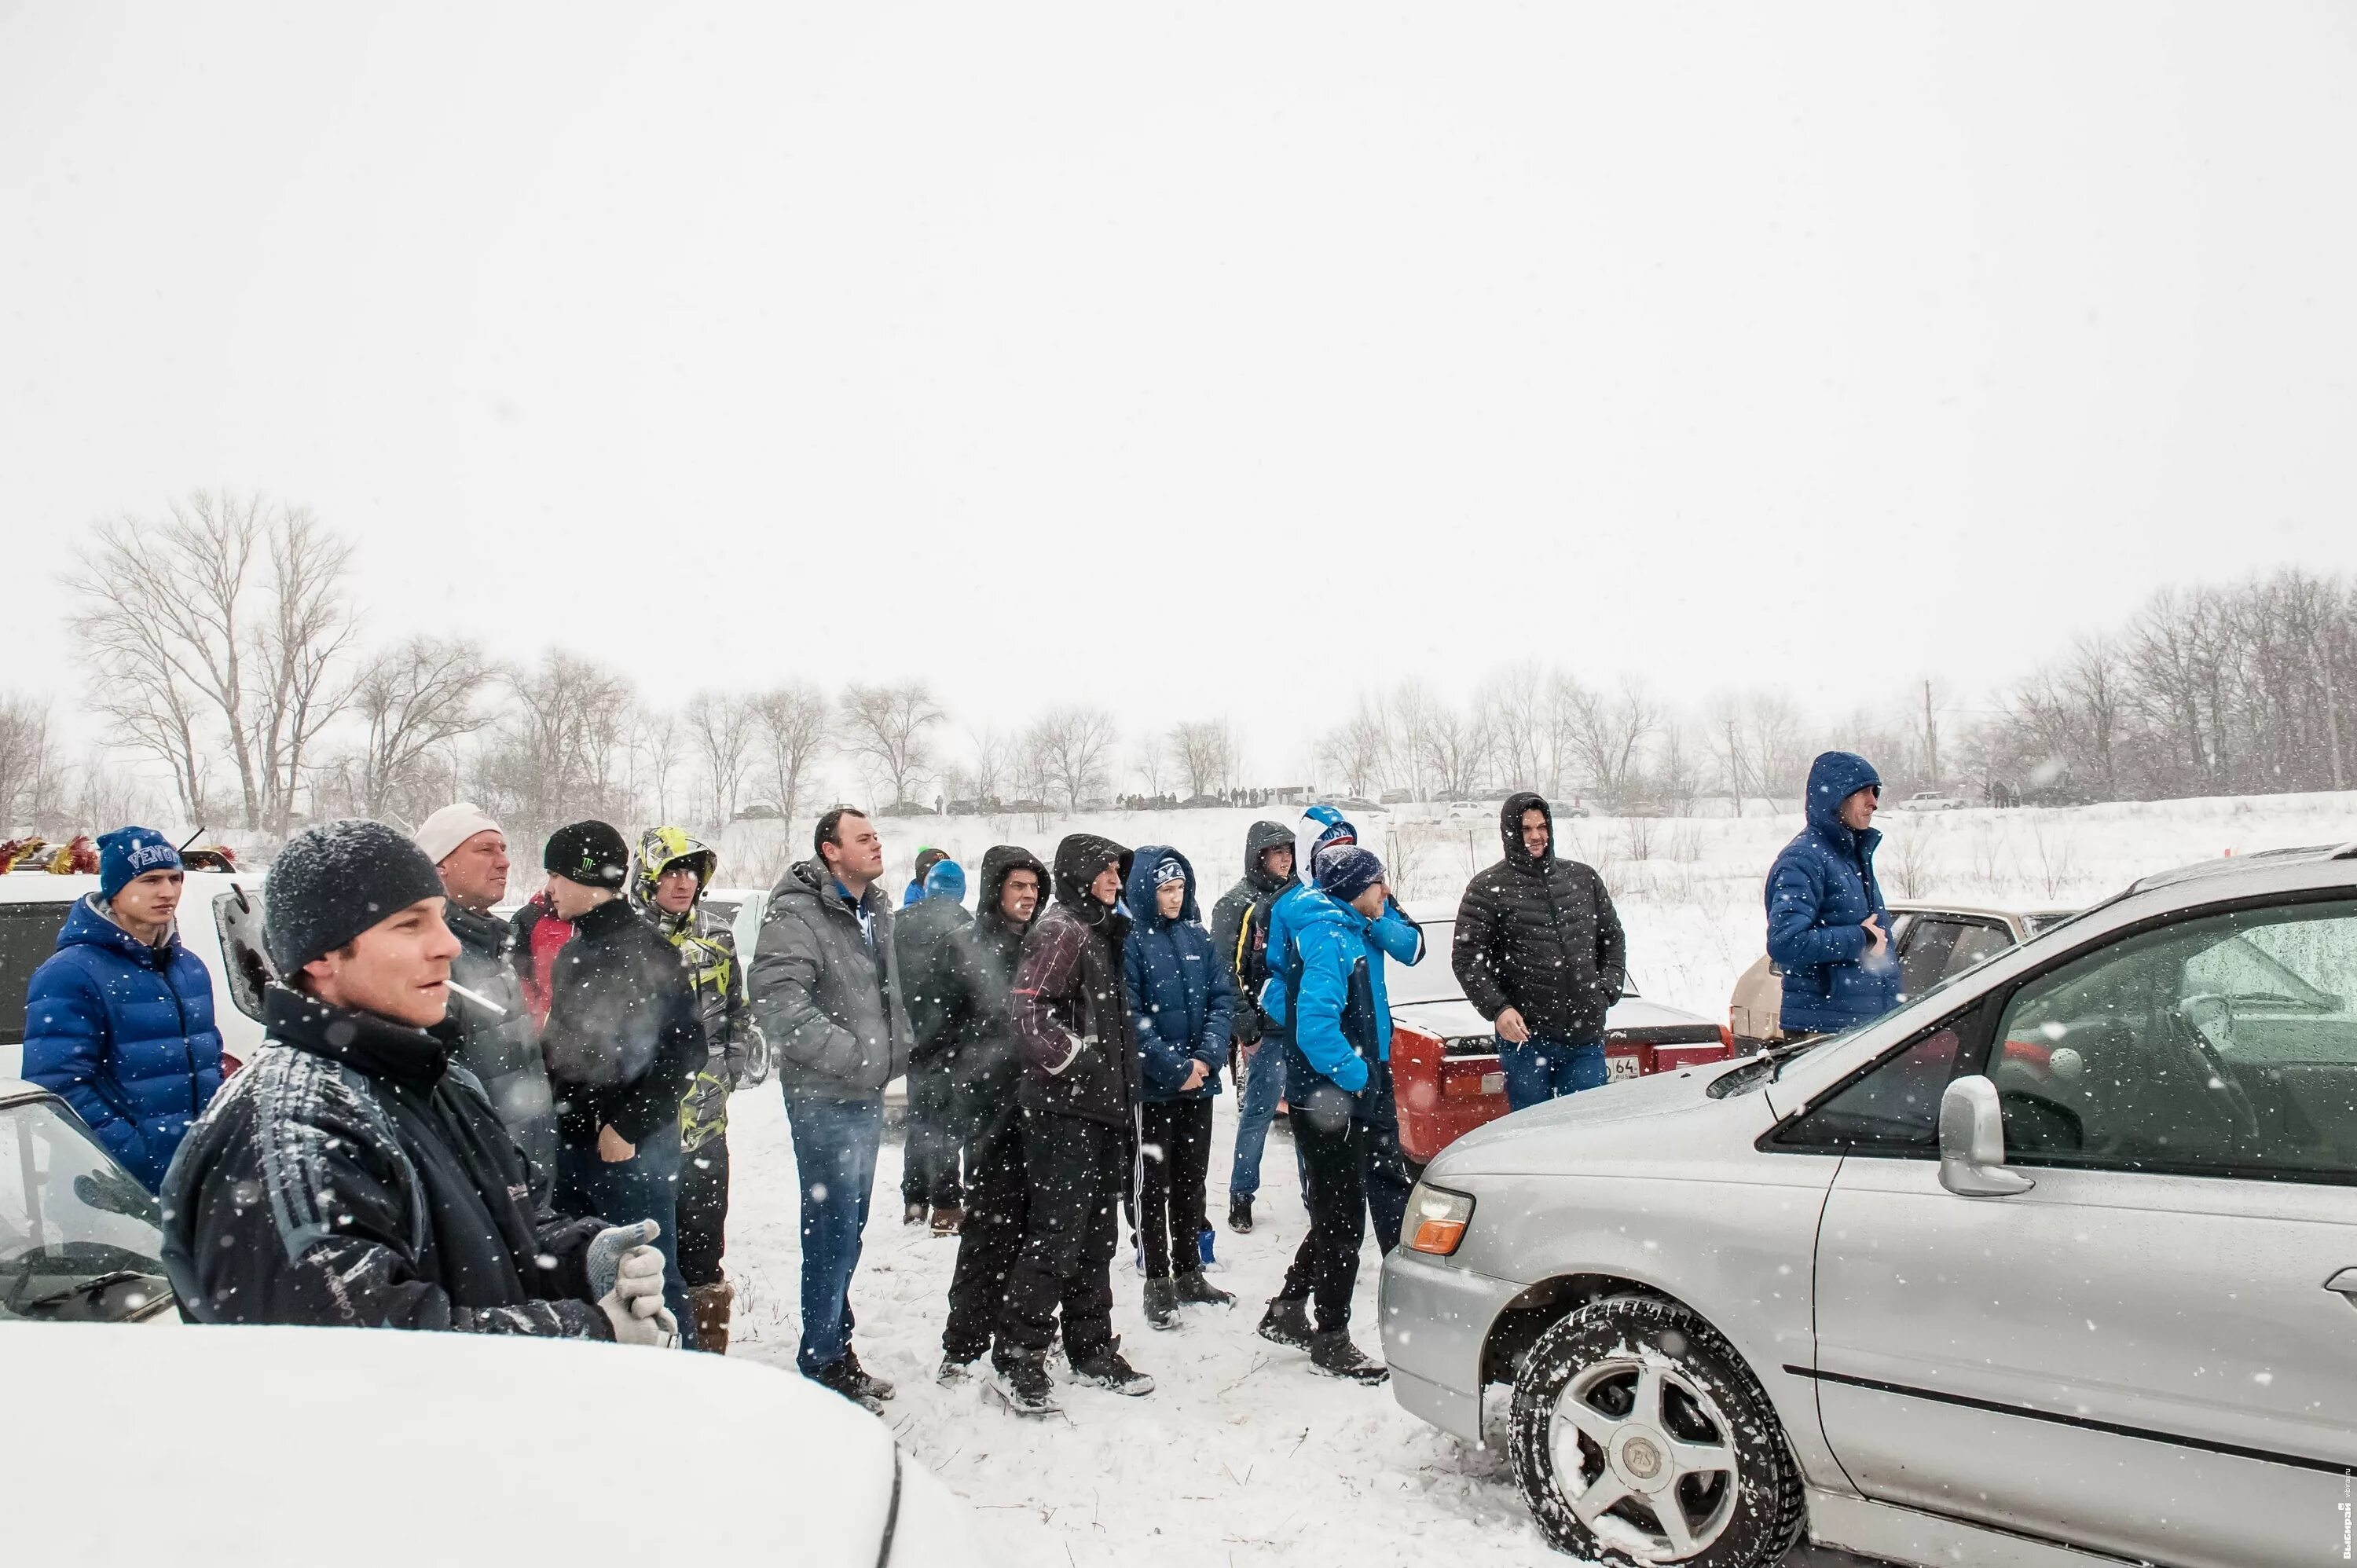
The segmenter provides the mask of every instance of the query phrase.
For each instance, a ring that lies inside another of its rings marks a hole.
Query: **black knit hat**
[[[575,823],[557,830],[548,840],[544,854],[544,870],[587,886],[622,888],[630,859],[629,847],[619,831],[606,822],[592,820]]]
[[[264,891],[264,940],[281,978],[290,979],[308,961],[343,947],[371,928],[421,900],[444,897],[444,888],[433,864],[413,840],[393,827],[370,820],[350,819],[312,826],[292,837],[270,866]]]

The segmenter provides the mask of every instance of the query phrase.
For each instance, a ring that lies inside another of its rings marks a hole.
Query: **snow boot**
[[[972,1360],[962,1360],[952,1356],[945,1356],[937,1371],[936,1382],[944,1386],[954,1386],[969,1380],[974,1375]]]
[[[926,1222],[931,1213],[930,1205],[920,1202],[905,1202],[904,1206],[903,1225],[914,1225]]]
[[[1149,1326],[1158,1330],[1175,1329],[1179,1326],[1178,1307],[1179,1296],[1172,1280],[1148,1278],[1144,1283],[1144,1313]]]
[[[1054,1393],[1054,1386],[1040,1356],[1002,1352],[995,1358],[987,1386],[1016,1413],[1029,1416],[1043,1416],[1060,1412],[1061,1408]]]
[[[888,1380],[876,1377],[864,1369],[855,1349],[847,1345],[841,1363],[864,1393],[877,1400],[888,1401],[895,1397],[896,1386]]]
[[[866,1391],[863,1380],[851,1371],[848,1356],[813,1374],[810,1380],[878,1415],[883,1413],[882,1398]]]
[[[963,1221],[963,1208],[956,1206],[934,1207],[931,1212],[931,1231],[934,1237],[954,1237],[961,1232]]]
[[[1228,1222],[1231,1229],[1239,1233],[1249,1233],[1253,1228],[1252,1206],[1254,1200],[1250,1196],[1243,1197],[1232,1197]]]
[[[1260,1337],[1274,1343],[1299,1349],[1309,1349],[1313,1337],[1306,1301],[1280,1298],[1271,1299],[1256,1330]]]
[[[1153,1392],[1155,1380],[1133,1368],[1119,1352],[1119,1340],[1117,1336],[1100,1350],[1085,1358],[1071,1361],[1071,1369],[1074,1380],[1130,1397],[1142,1396]]]
[[[1173,1282],[1178,1302],[1184,1304],[1232,1307],[1235,1299],[1233,1294],[1211,1284],[1200,1270],[1178,1273]]]
[[[1318,1370],[1328,1375],[1369,1384],[1382,1383],[1389,1379],[1387,1367],[1368,1358],[1352,1343],[1346,1328],[1313,1334],[1310,1348],[1312,1363]]]
[[[694,1287],[688,1292],[694,1330],[696,1349],[724,1356],[727,1348],[734,1294],[733,1284],[725,1279],[714,1284]]]

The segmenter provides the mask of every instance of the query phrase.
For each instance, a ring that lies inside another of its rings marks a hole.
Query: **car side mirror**
[[[1940,1180],[1947,1191],[1967,1197],[2013,1196],[2029,1190],[2035,1184],[2031,1179],[2006,1166],[2001,1106],[1996,1086],[1985,1075],[1971,1075],[1950,1081],[1943,1094],[1939,1120]]]

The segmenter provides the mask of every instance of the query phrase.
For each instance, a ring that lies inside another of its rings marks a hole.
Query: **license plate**
[[[1501,1071],[1483,1074],[1480,1080],[1480,1093],[1484,1096],[1496,1096],[1504,1094],[1504,1073]]]
[[[1632,1079],[1642,1076],[1641,1062],[1635,1055],[1615,1055],[1608,1056],[1608,1071],[1609,1080]]]

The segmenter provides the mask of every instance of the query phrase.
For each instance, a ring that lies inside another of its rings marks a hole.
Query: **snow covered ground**
[[[990,1546],[1007,1564],[1189,1563],[1534,1564],[1560,1563],[1530,1525],[1497,1439],[1503,1393],[1494,1394],[1489,1446],[1467,1445],[1406,1415],[1386,1390],[1345,1385],[1310,1374],[1304,1357],[1261,1342],[1251,1330],[1304,1229],[1283,1127],[1273,1135],[1254,1234],[1218,1231],[1219,1282],[1240,1298],[1232,1313],[1191,1309],[1182,1330],[1159,1334],[1144,1326],[1137,1274],[1117,1260],[1115,1318],[1129,1357],[1160,1383],[1144,1401],[1069,1388],[1061,1418],[1018,1420],[973,1384],[946,1390],[932,1382],[954,1243],[899,1224],[899,1145],[887,1143],[855,1296],[864,1359],[900,1386],[887,1418],[905,1446],[974,1507]],[[2105,897],[2144,873],[2190,861],[2297,843],[2357,841],[2357,794],[2115,805],[2071,811],[1887,815],[1883,870],[1892,896],[2074,905]],[[1604,869],[1630,929],[1632,967],[1652,995],[1720,1017],[1730,984],[1760,950],[1760,876],[1797,818],[1567,822],[1566,848]],[[791,1369],[798,1323],[798,1213],[790,1135],[777,1091],[765,1086],[734,1102],[729,1270],[740,1287],[733,1353]],[[970,861],[1003,837],[1047,853],[1063,832],[1084,827],[1134,843],[1177,841],[1214,891],[1237,875],[1249,811],[1103,814],[1070,822],[948,820],[885,823],[899,877],[919,842],[939,843]],[[1404,833],[1396,823],[1378,847],[1406,865],[1408,892],[1429,908],[1449,906],[1469,870],[1497,854],[1486,823]],[[1222,1219],[1235,1097],[1220,1099],[1211,1196],[1215,1224]],[[1361,1272],[1355,1331],[1375,1349],[1372,1246]]]

